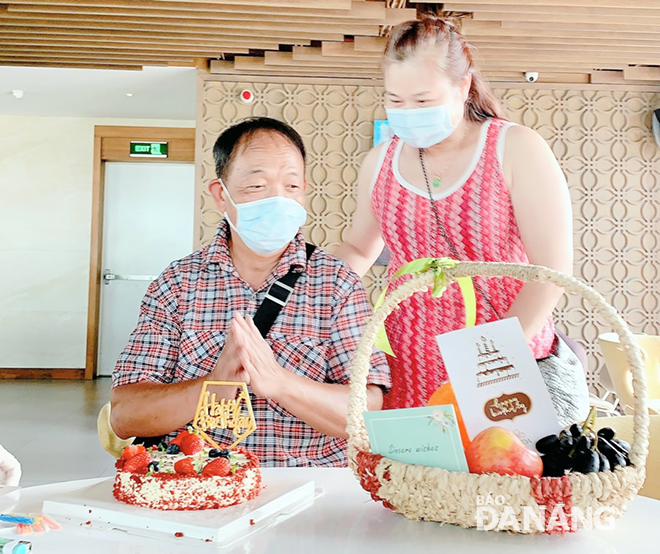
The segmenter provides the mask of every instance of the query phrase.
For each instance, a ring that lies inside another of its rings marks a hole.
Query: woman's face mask
[[[394,134],[410,146],[416,148],[426,148],[443,141],[451,135],[457,126],[451,122],[450,108],[457,92],[455,90],[450,100],[446,103],[441,105],[430,107],[408,109],[392,108],[386,108],[388,122]]]
[[[268,255],[279,251],[293,240],[301,226],[306,222],[307,214],[304,208],[294,200],[280,196],[276,196],[239,204],[235,204],[223,182],[219,180],[227,197],[236,210],[236,223],[232,222],[225,210],[224,215],[233,231],[237,233],[246,245],[254,252],[261,255]]]

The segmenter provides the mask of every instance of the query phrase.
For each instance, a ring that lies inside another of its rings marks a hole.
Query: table
[[[273,553],[348,554],[392,553],[399,554],[431,552],[470,554],[476,553],[537,554],[647,554],[660,552],[660,501],[638,496],[629,506],[628,513],[616,522],[612,531],[583,531],[563,536],[533,535],[515,535],[466,529],[429,522],[414,522],[390,511],[372,500],[362,489],[349,470],[344,468],[316,469],[303,468],[291,469],[262,469],[264,475],[276,477],[284,472],[297,477],[314,480],[317,487],[322,487],[325,491],[310,508],[273,528],[262,531],[238,546],[226,549],[201,544],[194,552],[225,552],[251,554]],[[65,526],[62,531],[30,536],[35,554],[49,553],[140,554],[164,554],[190,552],[190,547],[175,543],[175,539],[161,540],[127,536],[116,531],[106,531],[83,527]],[[93,479],[23,489],[17,512],[38,512],[43,500],[93,484],[103,479]]]

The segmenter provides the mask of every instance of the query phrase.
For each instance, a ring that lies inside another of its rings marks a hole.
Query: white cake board
[[[271,527],[312,505],[316,494],[313,481],[282,477],[274,479],[263,476],[262,480],[264,488],[257,498],[251,501],[224,509],[191,511],[163,511],[133,506],[117,501],[112,494],[114,477],[70,494],[43,501],[43,513],[52,516],[60,523],[70,522],[75,524],[108,530],[116,530],[137,535],[163,539],[170,538],[179,542],[209,543],[222,547],[230,546],[267,527]],[[175,537],[179,533],[183,533],[183,537]]]

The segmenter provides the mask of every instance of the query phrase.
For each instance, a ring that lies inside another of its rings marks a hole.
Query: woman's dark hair
[[[223,131],[216,141],[213,150],[217,178],[224,179],[235,156],[239,147],[246,144],[249,139],[256,134],[262,132],[279,134],[291,142],[299,150],[304,162],[306,158],[306,151],[301,137],[295,129],[281,121],[266,117],[251,117]]]
[[[469,45],[452,20],[439,18],[431,14],[426,14],[419,20],[414,20],[402,23],[393,28],[385,52],[383,62],[385,67],[394,62],[403,62],[424,51],[433,50],[429,55],[438,62],[439,68],[455,83],[459,83],[469,74],[473,77],[465,107],[465,118],[471,121],[482,122],[489,118],[499,118],[506,119],[506,113],[474,63]]]

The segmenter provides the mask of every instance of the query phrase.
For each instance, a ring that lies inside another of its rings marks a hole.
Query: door
[[[101,287],[99,334],[98,374],[102,376],[111,375],[116,362],[137,322],[140,304],[149,284],[174,260],[189,255],[193,251],[194,185],[194,164],[167,163],[109,162],[105,164],[105,185],[102,262],[103,283]]]

